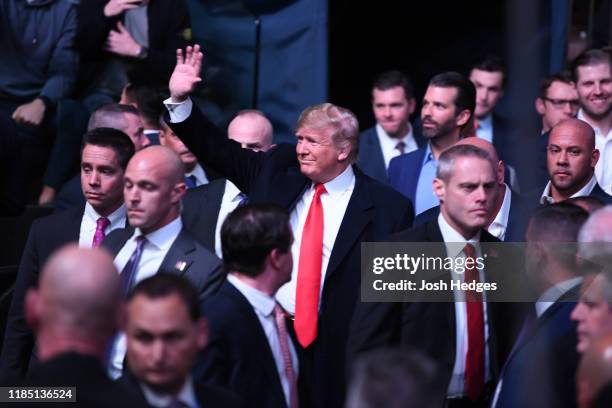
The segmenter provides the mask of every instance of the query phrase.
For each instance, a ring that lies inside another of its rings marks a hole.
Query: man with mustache
[[[599,150],[601,158],[597,164],[595,171],[597,182],[606,193],[610,194],[612,190],[612,141],[612,74],[610,54],[604,50],[595,49],[585,51],[576,58],[571,65],[581,107],[577,117],[591,125],[595,132],[595,146]]]
[[[454,72],[446,72],[433,77],[426,91],[421,112],[422,134],[429,141],[426,145],[411,153],[392,159],[389,166],[389,180],[392,187],[410,199],[414,203],[416,215],[439,204],[438,198],[434,194],[431,188],[436,173],[437,161],[442,151],[450,147],[460,139],[462,131],[470,122],[475,108],[476,91],[473,84],[461,74]]]
[[[159,272],[165,272],[182,276],[190,280],[197,288],[200,302],[219,288],[224,277],[219,259],[201,245],[184,229],[180,216],[181,198],[185,195],[186,188],[183,179],[184,169],[183,164],[177,154],[164,146],[152,146],[138,152],[130,161],[125,173],[124,195],[130,227],[116,231],[105,239],[104,246],[115,255],[115,265],[121,274],[124,295],[138,282]],[[125,352],[125,337],[122,333],[115,341],[109,364],[109,372],[112,377],[118,377],[122,369]]]
[[[550,133],[547,149],[547,167],[550,180],[545,187],[540,200],[541,204],[549,204],[559,202],[572,197],[589,196],[597,197],[605,203],[612,203],[612,197],[605,193],[599,186],[595,177],[595,167],[599,159],[599,152],[595,147],[595,133],[589,124],[577,119],[568,119],[555,126]]]

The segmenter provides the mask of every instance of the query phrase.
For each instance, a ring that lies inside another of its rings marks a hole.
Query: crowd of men
[[[419,105],[411,82],[401,71],[384,71],[372,82],[371,99],[376,125],[362,132],[352,111],[327,102],[303,110],[296,124],[296,144],[273,144],[273,127],[263,111],[240,110],[226,130],[214,125],[190,98],[202,79],[203,54],[199,45],[189,46],[189,23],[184,1],[97,0],[74,7],[60,1],[1,2],[2,13],[17,18],[1,29],[0,46],[9,49],[9,31],[28,27],[7,53],[7,72],[25,71],[31,78],[0,74],[0,118],[2,166],[19,165],[18,155],[10,154],[18,140],[35,141],[55,126],[58,130],[38,199],[41,204],[53,204],[56,213],[33,221],[18,270],[0,356],[0,386],[76,386],[77,405],[85,406],[353,408],[388,407],[608,407],[612,402],[612,234],[612,55],[604,49],[585,50],[562,72],[543,79],[534,108],[541,117],[541,131],[525,149],[538,161],[526,164],[516,154],[516,123],[494,110],[504,94],[506,75],[501,59],[487,55],[466,74],[447,72],[433,74]],[[492,293],[453,289],[445,301],[366,302],[362,300],[364,242],[418,243],[428,248],[438,242],[441,256],[460,260],[481,257],[490,245],[506,242],[499,254],[464,272],[440,271],[442,279],[458,279],[467,284],[510,281],[522,291],[501,301]],[[11,181],[0,186],[0,210],[13,214],[24,204]],[[28,67],[22,66],[23,41],[40,42],[39,54]],[[37,14],[54,30],[42,37],[34,23]],[[82,63],[77,74],[75,49]]]

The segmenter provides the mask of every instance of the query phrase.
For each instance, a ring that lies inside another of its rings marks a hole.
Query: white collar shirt
[[[478,120],[478,128],[476,129],[476,133],[477,137],[485,140],[491,143],[493,143],[494,134],[493,133],[494,129],[493,128],[492,114],[488,114],[485,118]]]
[[[397,146],[398,142],[403,142],[405,144],[404,153],[408,153],[417,150],[418,146],[413,135],[412,125],[408,124],[409,128],[407,133],[401,138],[393,138],[387,134],[380,124],[376,124],[376,132],[381,148],[385,165],[385,169],[387,170],[391,159],[400,155],[401,153]]]
[[[503,241],[504,240],[508,223],[512,197],[511,190],[505,183],[505,187],[504,198],[501,206],[497,214],[492,222],[487,229],[490,234]]]
[[[92,248],[93,240],[97,226],[97,220],[101,217],[90,204],[86,202],[85,208],[80,227],[79,238],[79,246],[85,248]],[[111,223],[105,228],[105,237],[111,232],[116,229],[124,228],[126,225],[126,208],[123,203],[121,206],[107,217]]]
[[[612,126],[606,135],[602,133],[601,129],[592,124],[585,116],[582,108],[578,113],[577,118],[589,124],[594,129],[595,135],[595,147],[600,151],[600,156],[595,168],[595,176],[602,189],[608,194],[612,194]]]
[[[585,186],[583,186],[580,190],[573,194],[570,198],[579,197],[589,196],[594,188],[597,184],[597,181],[594,175]],[[540,199],[540,204],[551,204],[555,203],[550,191],[551,187],[551,182],[549,181],[546,186],[542,195]]]
[[[204,170],[199,163],[196,163],[195,167],[194,168],[191,172],[187,173],[185,173],[185,177],[194,176],[196,180],[196,186],[199,186],[204,185],[209,183],[209,181],[206,175]]]
[[[173,400],[177,399],[181,402],[186,405],[187,408],[198,408],[199,406],[193,385],[193,380],[191,375],[189,375],[179,393],[175,396],[164,394],[159,394],[146,385],[141,382],[139,384],[148,404],[155,408],[167,408],[171,404]]]
[[[222,198],[219,213],[217,219],[215,230],[215,252],[218,257],[222,259],[222,251],[220,235],[222,225],[228,214],[235,210],[242,200],[241,192],[231,181],[227,180],[225,185],[225,189]]]

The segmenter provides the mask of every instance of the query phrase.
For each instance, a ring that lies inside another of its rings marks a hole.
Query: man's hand
[[[37,126],[41,124],[43,120],[46,107],[44,103],[41,99],[37,98],[31,102],[26,104],[21,105],[13,112],[12,117],[15,122],[19,124],[24,124],[28,125]]]
[[[195,88],[197,84],[201,81],[200,74],[202,66],[203,55],[200,51],[200,47],[197,43],[194,47],[188,46],[185,51],[184,58],[182,49],[177,49],[177,63],[170,79],[169,86],[170,94],[173,102],[178,103],[186,100],[188,96]]]
[[[105,50],[122,56],[137,57],[140,51],[141,45],[136,42],[121,22],[117,22],[117,31],[111,30],[107,39]]]
[[[111,0],[105,5],[103,13],[107,17],[112,17],[120,14],[127,10],[134,9],[148,2],[149,1],[137,0]]]

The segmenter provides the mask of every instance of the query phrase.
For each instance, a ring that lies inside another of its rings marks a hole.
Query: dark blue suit
[[[576,349],[577,340],[576,333],[576,325],[569,317],[576,304],[579,285],[567,292],[538,318],[518,340],[508,358],[501,374],[502,387],[495,408],[533,407],[543,408],[576,407],[575,374],[579,358]]]
[[[376,125],[361,133],[360,138],[358,165],[361,170],[367,175],[383,183],[388,183],[388,175],[383,156],[381,145],[376,130]],[[422,147],[427,142],[413,125],[413,135],[418,147]]]
[[[421,173],[422,165],[426,153],[427,147],[426,145],[417,150],[404,155],[393,158],[390,163],[388,172],[389,176],[389,182],[393,188],[415,203],[418,181]]]

